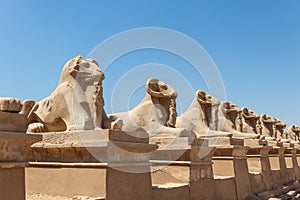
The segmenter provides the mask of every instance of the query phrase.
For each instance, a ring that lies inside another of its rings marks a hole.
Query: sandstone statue
[[[206,91],[198,90],[193,101],[190,106],[185,113],[178,117],[176,123],[176,127],[186,129],[186,130],[195,132],[198,138],[201,137],[213,137],[222,136],[229,137],[233,134],[216,131],[217,127],[217,114],[219,105],[219,101],[210,95]]]
[[[234,104],[230,102],[222,102],[219,107],[218,116],[218,124],[219,122],[218,129],[219,131],[232,133],[233,137],[249,139],[262,139],[264,138],[260,135],[255,133],[242,133],[243,129],[242,111]]]
[[[189,134],[185,129],[179,128],[175,128],[177,115],[176,108],[176,104],[177,92],[171,87],[167,84],[155,78],[150,78],[146,84],[146,94],[143,100],[136,107],[131,110],[127,112],[117,113],[109,115],[111,119],[118,120],[122,121],[122,125],[119,128],[124,131],[139,132],[147,132],[151,136],[160,133],[183,136]]]
[[[262,128],[262,136],[263,134],[266,138],[267,139],[271,139],[271,140],[275,139],[274,127],[277,121],[273,118],[265,114],[263,114],[262,116],[261,114],[260,120]]]
[[[288,139],[289,139],[293,142],[297,142],[297,143],[299,142],[300,128],[300,127],[296,126],[297,125],[293,125],[289,127],[287,133],[288,137],[287,135]]]
[[[90,59],[86,59],[81,56],[78,56],[68,61],[64,66],[61,75],[59,83],[57,87],[50,96],[35,104],[29,115],[29,120],[30,124],[27,132],[57,132],[77,130],[87,130],[107,128],[103,126],[110,126],[110,120],[108,119],[104,110],[104,104],[102,82],[104,79],[104,73],[99,67],[97,61]]]
[[[288,135],[286,131],[285,130],[285,129],[287,126],[284,122],[280,120],[275,118],[275,122],[276,121],[274,125],[274,135],[275,133],[274,137],[279,141],[284,142],[290,142],[289,138],[288,140]]]
[[[260,122],[259,120],[260,116],[253,111],[245,107],[241,109],[242,123],[242,128],[241,132],[248,133],[261,134],[260,127]]]
[[[28,122],[27,118],[30,111],[35,102],[31,100],[27,100],[23,102],[23,105],[20,100],[15,98],[0,98],[0,131],[17,132],[26,132],[28,124]]]
[[[262,123],[260,117],[257,122],[256,130],[257,134],[262,135],[263,135],[262,132],[262,128],[263,130],[262,125]]]

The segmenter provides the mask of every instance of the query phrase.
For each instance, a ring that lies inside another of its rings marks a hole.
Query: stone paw
[[[46,132],[46,130],[45,126],[41,123],[31,123],[33,124],[29,124],[27,131],[29,133],[37,133]]]

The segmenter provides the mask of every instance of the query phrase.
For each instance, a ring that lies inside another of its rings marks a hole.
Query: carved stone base
[[[208,141],[208,145],[210,146],[217,147],[221,147],[233,145],[243,145],[243,139],[238,138],[226,137],[217,137],[213,138],[206,138],[204,139]]]
[[[136,133],[105,129],[103,130],[96,130],[75,132],[49,133],[43,133],[43,140],[32,145],[32,149],[30,161],[47,162],[108,162],[109,158],[112,154],[108,153],[107,147],[113,146],[121,151],[130,153],[131,151],[135,152],[139,151],[140,155],[146,152],[150,152],[156,149],[156,145],[150,145],[148,135],[144,133]]]
[[[149,144],[149,139],[147,134],[143,133],[137,133],[114,130],[93,130],[91,131],[70,132],[56,133],[47,133],[43,135],[43,140],[33,145],[32,160],[35,158],[36,164],[43,162],[43,163],[56,162],[72,162],[76,163],[81,162],[86,164],[99,163],[102,167],[106,169],[106,200],[112,200],[125,199],[129,200],[140,199],[152,200],[152,189],[150,169],[150,162],[149,162],[151,153],[157,149],[157,145]]]
[[[30,146],[36,142],[37,142],[42,139],[42,135],[32,134],[21,133],[9,132],[0,132],[0,144],[1,148],[0,155],[0,161],[3,162],[21,162],[26,160],[30,153]]]
[[[0,132],[0,144],[1,148],[0,155],[0,199],[21,200],[25,200],[25,169],[27,157],[31,144],[41,139],[41,136],[37,135],[32,135],[23,133],[5,132]]]
[[[255,148],[263,146],[267,146],[268,143],[266,142],[268,141],[256,139],[244,139],[244,146],[247,146]]]
[[[27,117],[24,115],[16,113],[8,112],[4,112],[0,111],[0,131],[15,132],[21,132],[25,133],[27,129]],[[3,123],[4,122],[6,123]]]
[[[281,144],[277,141],[275,140],[266,140],[267,144],[266,146],[271,146],[275,147]]]

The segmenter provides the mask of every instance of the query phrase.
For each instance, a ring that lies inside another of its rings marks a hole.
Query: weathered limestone
[[[259,134],[251,133],[243,133],[241,132],[243,128],[243,124],[241,112],[242,112],[236,105],[230,102],[222,102],[219,108],[218,117],[219,124],[218,127],[219,130],[225,132],[229,132],[233,134],[233,137],[249,139],[259,139],[261,136]]]
[[[22,108],[22,104],[21,104],[20,100],[13,98],[0,98],[0,111],[5,112],[9,112],[18,113],[20,112]]]
[[[228,159],[232,160],[234,173],[234,176],[236,184],[237,199],[244,199],[251,194],[252,194],[252,192],[249,173],[247,161],[247,153],[250,148],[249,147],[237,146],[233,146],[229,147],[221,147],[216,149],[216,152],[213,158],[214,159],[222,160],[223,159]],[[218,166],[221,167],[223,166]]]
[[[299,137],[300,131],[300,127],[293,125],[289,127],[287,133],[287,139],[289,139],[293,142],[295,143],[299,143]]]
[[[259,152],[260,154],[260,158],[262,173],[263,178],[266,189],[271,189],[272,185],[271,171],[271,167],[269,157],[269,153],[272,149],[272,147],[262,147]]]
[[[147,132],[151,137],[159,134],[174,136],[179,136],[194,135],[182,128],[175,128],[177,115],[176,108],[176,102],[177,94],[175,90],[171,87],[165,83],[155,78],[152,78],[147,81],[146,86],[146,95],[139,105],[133,109],[127,112],[111,114],[109,118],[122,121],[120,129],[124,131],[139,132]]]
[[[213,177],[211,166],[211,157],[215,150],[206,146],[207,142],[197,140],[189,147],[186,145],[176,148],[163,150],[159,150],[161,155],[156,157],[154,162],[157,163],[159,158],[162,163],[168,162],[172,165],[176,164],[189,166],[189,199],[197,198],[212,199],[216,199],[215,195],[220,193],[220,191],[226,191],[226,187],[230,190],[230,194],[221,196],[217,196],[218,199],[225,199],[230,196],[230,199],[244,199],[254,193],[262,199],[266,199],[273,196],[282,194],[293,189],[295,186],[284,186],[281,184],[287,184],[291,180],[290,175],[290,171],[300,170],[299,168],[287,169],[285,162],[286,153],[289,155],[285,148],[280,148],[262,147],[257,149],[253,155],[261,155],[261,162],[262,170],[261,174],[252,175],[248,173],[247,158],[246,156],[249,151],[249,147],[232,146],[231,148],[218,148],[215,155],[232,160],[233,164],[234,178],[230,177],[222,180],[210,178]],[[130,173],[119,174],[120,169],[126,170],[132,168],[139,170],[144,169],[146,163],[140,160],[138,167],[129,161],[132,160],[137,161],[136,158],[129,156],[123,156],[123,153],[113,147],[108,151],[113,153],[116,157],[111,159],[119,161],[126,160],[125,165],[119,164],[124,162],[111,162],[113,173],[106,173],[119,183],[130,184],[127,182],[121,182],[124,180],[118,177],[125,177],[135,183],[140,180],[138,175]],[[159,199],[168,199],[167,197],[180,200],[180,198],[174,198],[174,195],[170,195],[170,192],[178,192],[178,197],[186,197],[187,194],[184,188],[188,185],[174,186],[170,182],[169,188],[161,189],[157,189],[164,187],[155,186],[155,196]],[[130,140],[134,141],[134,137],[130,134],[126,139],[126,135],[120,134],[115,134],[119,131],[112,131],[108,138],[116,140]],[[269,154],[270,149],[278,161],[278,170],[270,170]],[[173,151],[180,151],[181,147],[182,155],[177,161],[168,160]],[[86,132],[81,135],[87,137],[84,142],[89,143],[90,147],[96,147],[87,141],[95,141],[100,144],[98,140],[92,140],[91,136]],[[68,142],[64,145],[73,143],[73,149],[79,147],[80,143],[76,144],[72,138],[67,138]],[[56,158],[66,156],[67,150],[60,149],[61,154],[53,154]],[[134,184],[127,187],[128,191],[135,191],[137,186]],[[39,143],[40,148],[44,147],[49,151],[50,145]],[[206,157],[201,156],[205,150],[212,153]],[[115,192],[120,190],[116,187],[105,191]],[[114,143],[125,149],[127,145],[124,146],[116,141]],[[148,179],[144,177],[146,185],[150,185]],[[227,170],[224,164],[220,169]],[[50,141],[47,136],[44,140]],[[130,148],[126,151],[135,151]],[[146,140],[139,138],[140,142]],[[116,198],[121,198],[116,193]],[[130,197],[135,200],[135,195]],[[135,136],[137,136],[142,133],[136,133]],[[252,183],[259,180],[262,182]],[[255,184],[260,186],[254,188]],[[236,193],[239,196],[232,196]],[[232,187],[236,188],[232,192]],[[143,148],[139,147],[140,152]],[[82,154],[79,150],[78,155]],[[216,185],[219,188],[216,190]],[[261,179],[256,178],[263,177]],[[230,183],[230,186],[226,185]]]
[[[185,128],[186,130],[195,132],[198,138],[205,138],[209,140],[209,144],[213,146],[235,145],[258,146],[264,144],[264,136],[261,135],[261,127],[259,123],[259,116],[255,113],[245,108],[242,110],[238,109],[232,102],[220,102],[204,91],[197,91],[194,99],[190,107],[184,114],[177,118],[176,127]]]
[[[60,81],[57,87],[50,96],[41,101],[35,105],[30,113],[29,118],[30,126],[27,132],[56,132],[76,130],[89,130],[102,128],[106,126],[110,127],[110,121],[107,117],[103,108],[104,105],[102,83],[104,79],[104,75],[102,71],[95,60],[89,59],[85,59],[81,56],[77,56],[66,63],[62,71]]]
[[[217,101],[213,102],[212,96],[211,96],[207,93],[203,91],[197,91],[194,99],[191,105],[186,112],[176,119],[176,127],[184,128],[187,130],[194,131],[197,135],[197,137],[204,135],[208,135],[207,134],[209,130],[209,126],[212,122],[212,109],[213,105],[214,104],[218,103]]]
[[[28,166],[25,168],[26,186],[26,194],[47,194],[53,196],[61,196],[71,198],[78,195],[82,196],[99,197],[105,197],[106,191],[106,167],[104,166],[88,163],[69,163],[47,162],[30,162]]]
[[[31,135],[23,133],[11,132],[0,132],[0,144],[1,148],[0,155],[0,199],[19,200],[25,200],[25,167],[28,163],[26,161],[28,157],[30,145],[36,142],[42,138],[38,135]]]
[[[213,162],[218,161],[219,165],[214,167],[215,169],[217,166],[218,175],[222,174],[220,172],[223,167],[223,178],[219,177],[217,183],[225,183],[230,181],[230,174],[224,174],[228,169],[230,172],[230,168],[224,163],[220,163],[220,161],[233,161],[234,178],[236,182],[236,191],[240,196],[242,193],[242,191],[247,191],[247,186],[248,186],[248,192],[251,188],[252,195],[248,195],[247,198],[252,199],[252,198],[267,199],[271,197],[279,196],[299,187],[299,183],[297,181],[297,174],[299,174],[299,169],[297,161],[296,154],[297,150],[289,149],[281,147],[259,147],[255,148],[248,149],[248,159],[260,158],[261,170],[255,169],[255,172],[248,174],[248,170],[244,170],[237,172],[237,169],[242,166],[246,167],[246,162],[242,162],[236,166],[234,166],[234,163],[239,163],[235,161],[233,156],[231,159],[230,155],[234,155],[232,151],[227,148],[218,148],[213,158]],[[244,182],[240,181],[240,185],[236,173],[239,173],[239,177],[243,176],[247,178],[243,178]],[[243,160],[243,156],[237,156],[237,159]],[[250,165],[252,169],[257,168],[252,164]],[[235,155],[243,155],[243,153],[238,153],[238,151]],[[248,180],[247,176],[250,176],[250,182],[246,181]],[[223,198],[221,194],[220,199],[227,199],[229,198]],[[239,199],[238,197],[230,198],[231,199]],[[239,188],[241,184],[245,188]],[[219,187],[223,187],[222,185],[218,184]],[[233,147],[234,149],[238,149],[237,147]],[[273,166],[271,167],[271,162]]]
[[[266,136],[266,139],[273,139],[275,138],[274,127],[275,123],[276,125],[276,120],[273,118],[265,114],[264,114],[262,115],[261,115],[260,119],[262,127],[262,135]]]
[[[297,181],[299,181],[300,179],[300,173],[298,165],[299,166],[297,159],[297,149],[293,149],[291,150],[292,162],[293,168],[296,180]]]
[[[11,98],[0,98],[0,148],[1,146],[0,155],[0,199],[22,200],[23,199],[25,200],[25,167],[28,163],[26,162],[29,152],[30,145],[36,142],[42,138],[38,135],[25,134],[28,125],[27,116],[31,108],[35,102],[27,100],[22,104],[19,99]],[[13,192],[11,188],[14,188]]]
[[[89,195],[100,194],[109,200],[162,199],[258,199],[265,199],[275,196],[279,196],[289,191],[296,194],[299,190],[300,172],[298,162],[300,127],[292,126],[285,132],[286,124],[280,120],[264,115],[260,117],[253,111],[246,108],[240,109],[231,102],[220,102],[204,91],[198,91],[189,109],[181,116],[177,118],[176,105],[177,92],[164,82],[154,78],[149,79],[146,84],[146,95],[140,104],[130,111],[107,116],[103,108],[104,104],[102,83],[104,76],[96,61],[78,56],[65,63],[59,85],[50,96],[38,103],[26,101],[22,104],[19,100],[12,98],[0,98],[0,199],[20,200],[25,198],[25,167],[27,167],[28,176],[33,175],[26,180],[34,180],[30,191],[44,193],[58,193],[69,196],[76,192]],[[151,174],[152,169],[164,171],[164,176],[159,178],[175,181],[178,185],[153,186]],[[89,180],[89,184],[99,186],[89,190],[87,185],[79,190],[77,185],[84,185],[89,177],[99,178],[97,182]],[[29,132],[47,132],[42,135],[25,133],[30,122]],[[64,193],[63,183],[73,188]],[[214,177],[212,162],[217,172],[223,172]],[[58,184],[44,189],[45,184]],[[42,175],[47,172],[47,179]],[[229,190],[229,194],[221,195]],[[268,143],[263,143],[265,137]],[[254,169],[249,174],[249,168]],[[261,162],[253,164],[255,160]]]
[[[242,108],[241,111],[242,111],[241,116],[242,114],[242,132],[247,133],[261,134],[260,133],[260,127],[259,120],[260,116],[253,111],[248,109],[249,108]]]
[[[287,125],[282,121],[278,119],[274,119],[276,120],[276,123],[274,125],[274,129],[275,137],[278,141],[288,143],[290,143],[290,141],[287,136],[287,132],[283,129],[285,129]]]
[[[27,128],[27,117],[21,114],[17,113],[5,112],[1,112],[0,110],[0,129],[1,131],[16,132],[25,132]],[[4,122],[6,123],[3,123]]]
[[[151,153],[157,149],[157,146],[149,144],[149,138],[146,138],[146,133],[128,133],[117,130],[93,130],[89,131],[73,132],[51,133],[43,133],[44,140],[37,143],[32,146],[32,156],[29,160],[36,161],[29,164],[37,167],[38,163],[45,166],[58,166],[66,168],[71,167],[100,167],[106,169],[106,199],[111,200],[126,199],[130,200],[135,199],[152,199],[152,188],[150,171],[150,165],[149,161]]]
[[[102,130],[94,130],[78,131],[66,132],[42,133],[43,140],[32,145],[31,147],[32,151],[31,153],[31,157],[29,157],[29,161],[47,162],[59,162],[66,163],[70,162],[75,163],[90,163],[92,162],[97,163],[101,162],[106,163],[109,161],[108,155],[106,149],[110,141],[126,141],[130,143],[143,143],[141,144],[149,143],[149,138],[147,138],[147,134],[145,133],[124,132],[119,130],[114,130],[104,129]]]
[[[271,117],[265,114],[264,114],[260,116],[260,121],[259,119],[261,126],[261,134],[265,137],[267,144],[267,146],[283,146],[283,144],[280,140],[276,139],[276,134],[277,130],[276,129],[277,119]]]
[[[239,112],[240,114],[241,110],[237,108],[238,107],[234,104],[230,102],[222,102],[220,105],[218,114],[218,118],[219,124],[218,128],[220,131],[229,132],[237,132],[237,129],[238,131],[240,125],[238,122]]]
[[[248,171],[247,156],[247,152],[249,149],[249,147],[236,147],[238,148],[234,148],[232,152],[234,169],[236,182],[237,192],[237,198],[240,199],[244,199],[251,194],[252,194],[251,185],[245,183],[250,183],[249,170]]]
[[[189,185],[189,199],[215,199],[217,198],[214,186],[211,157],[212,157],[216,149],[208,146],[208,141],[205,139],[196,139],[190,144],[189,142],[184,145],[172,146],[159,150],[151,155],[151,159],[153,164],[163,171],[167,171],[167,174],[171,174],[171,175],[176,177],[176,179],[181,181]],[[188,168],[188,173],[184,176],[179,176],[183,173],[176,170],[180,167],[185,167],[186,165]],[[173,167],[177,166],[177,168]]]
[[[186,112],[176,119],[176,128],[183,128],[189,131],[195,132],[198,138],[202,137],[229,137],[233,134],[227,133],[217,131],[217,116],[219,101],[204,91],[196,91],[196,95],[191,105]]]
[[[287,167],[285,159],[285,152],[286,148],[285,147],[282,147],[278,148],[278,153],[279,159],[280,169],[281,179],[282,181],[287,183],[289,180],[288,181],[287,170],[286,172],[287,168]]]
[[[212,167],[212,157],[215,151],[215,148],[208,147],[195,145],[191,146],[190,154],[190,158],[189,160],[191,161],[190,168],[190,199],[217,199],[216,192],[214,186],[213,174]],[[203,152],[207,152],[207,155],[203,154]]]
[[[28,100],[24,101],[23,105],[18,99],[12,98],[0,98],[0,131],[17,132],[25,132],[27,129],[28,124],[27,120],[27,116],[30,110],[34,104],[34,101]]]
[[[150,170],[150,164],[149,162],[151,153],[157,149],[157,145],[151,145],[147,143],[136,143],[139,141],[137,137],[137,142],[132,143],[124,141],[116,141],[109,145],[107,150],[108,154],[108,165],[106,179],[106,200],[117,200],[122,199],[126,200],[139,199],[152,200],[152,184]]]

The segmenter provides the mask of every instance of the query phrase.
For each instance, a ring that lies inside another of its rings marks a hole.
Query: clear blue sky
[[[85,56],[102,41],[115,34],[130,29],[144,27],[162,27],[172,29],[183,33],[194,39],[206,49],[218,67],[223,79],[228,100],[235,102],[240,107],[247,106],[260,114],[265,113],[281,119],[289,124],[300,124],[300,5],[300,1],[296,0],[285,1],[281,0],[223,1],[162,1],[158,0],[146,1],[141,0],[121,1],[104,1],[100,0],[78,1],[71,0],[57,1],[51,0],[38,1],[29,0],[25,1],[3,0],[0,4],[0,56],[2,61],[0,65],[1,76],[0,83],[0,96],[8,96],[27,99],[41,100],[50,94],[55,88],[59,79],[61,69],[67,60],[79,54]],[[113,74],[116,70],[107,71],[104,86],[104,92],[108,94],[122,75],[121,72],[125,72],[139,65],[147,63],[160,63],[185,71],[187,63],[173,56],[163,52],[149,50],[130,54],[121,58],[114,65],[119,65],[120,73]],[[140,88],[131,101],[130,107],[134,106],[144,94],[144,89]],[[203,81],[190,79],[194,89],[206,89]],[[106,102],[111,101],[111,95],[105,95]],[[110,104],[106,103],[106,109],[111,112]]]

